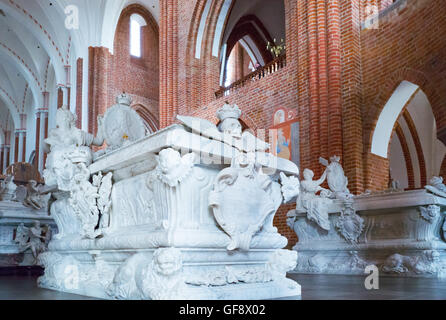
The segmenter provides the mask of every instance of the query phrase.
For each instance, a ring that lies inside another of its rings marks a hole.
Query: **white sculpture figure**
[[[112,189],[112,183],[113,185],[112,179],[113,175],[110,171],[104,178],[101,171],[99,174],[93,177],[93,186],[97,188],[98,191],[97,206],[100,213],[100,221],[99,228],[102,230],[108,228],[110,223],[110,216],[111,202],[110,198]]]
[[[51,237],[51,230],[49,226],[41,227],[40,222],[36,220],[31,228],[25,227],[23,223],[18,226],[15,241],[19,244],[20,252],[24,252],[30,248],[36,264],[38,262],[37,259],[40,253],[44,252],[47,248],[47,246]]]
[[[320,163],[327,167],[327,181],[330,189],[334,194],[335,197],[340,200],[346,200],[352,198],[352,194],[350,192],[348,188],[348,180],[344,173],[342,166],[339,162],[341,157],[336,156],[330,157],[330,164],[326,159],[320,158]]]
[[[152,262],[150,266],[143,269],[141,274],[140,289],[146,299],[149,298],[153,300],[161,300],[184,299],[186,298],[185,291],[186,286],[182,274],[182,260],[181,251],[174,248],[163,248],[157,250],[153,255]]]
[[[276,206],[277,200],[282,201],[282,196],[280,192],[280,188],[272,188],[276,182],[272,182],[270,177],[264,174],[260,168],[256,168],[250,156],[245,154],[240,154],[231,167],[222,170],[215,179],[213,190],[209,193],[209,204],[213,211],[215,219],[226,233],[231,237],[231,241],[227,248],[229,251],[240,249],[245,251],[249,250],[252,238],[262,227],[268,217],[276,212]],[[277,191],[272,193],[271,188]]]
[[[56,117],[56,128],[50,131],[48,138],[44,140],[44,146],[46,151],[50,151],[47,159],[46,168],[43,173],[45,183],[49,186],[56,186],[63,191],[70,191],[70,186],[75,173],[75,168],[74,163],[84,162],[88,166],[92,160],[92,152],[90,148],[91,145],[102,146],[104,142],[103,133],[103,122],[102,117],[98,117],[98,135],[96,137],[86,132],[76,128],[76,116],[65,106],[57,110]]]
[[[174,187],[190,174],[194,165],[195,157],[195,153],[186,154],[185,156],[181,157],[180,153],[173,149],[169,148],[163,150],[159,153],[158,160],[157,175],[159,179],[171,187]]]
[[[88,168],[92,161],[93,157],[91,145],[100,146],[104,143],[103,122],[102,117],[98,117],[98,136],[96,137],[75,127],[76,116],[65,106],[57,110],[56,119],[56,129],[51,130],[49,138],[45,140],[50,149],[44,174],[45,184],[56,187],[59,191],[55,193],[56,201],[52,206],[51,212],[59,228],[60,234],[56,238],[63,236],[64,230],[72,230],[73,234],[81,233],[81,237],[94,238],[100,235],[102,228],[108,226],[109,197],[111,190],[111,174],[102,184],[102,178],[96,178],[97,185],[90,184],[90,172]],[[101,228],[97,229],[102,212],[104,214]]]
[[[199,118],[184,116],[177,116],[178,120],[194,132],[221,142],[234,147],[240,151],[247,152],[265,151],[271,148],[269,144],[259,139],[248,131],[242,132],[242,126],[239,120],[242,111],[236,105],[232,106],[225,104],[222,108],[217,111],[217,117],[221,120],[218,129],[216,125],[209,121]]]
[[[137,112],[130,107],[132,100],[130,96],[124,93],[116,97],[116,104],[108,109],[104,115],[103,126],[104,137],[107,144],[106,153],[120,148],[142,138],[146,135],[146,130],[143,122],[141,118],[137,113]]]
[[[45,208],[48,206],[48,202],[51,196],[51,194],[50,193],[46,194],[42,194],[42,186],[38,186],[37,182],[34,180],[29,180],[27,186],[27,193],[23,203],[26,206],[38,210]]]
[[[437,195],[441,197],[446,197],[446,187],[443,182],[443,178],[441,177],[434,176],[429,182],[429,183],[425,188],[432,193]]]
[[[274,281],[282,282],[286,282],[291,288],[298,286],[297,282],[292,281],[286,277],[287,272],[294,270],[296,267],[298,258],[298,254],[296,251],[286,250],[277,250],[269,261],[268,266],[269,271],[271,274],[273,282]]]
[[[56,128],[51,130],[48,137],[48,138],[43,141],[49,146],[51,151],[58,147],[63,147],[74,146],[78,147],[83,146],[89,146],[93,145],[98,146],[102,146],[104,142],[103,133],[103,121],[102,117],[98,116],[98,134],[96,138],[90,133],[80,130],[76,126],[77,117],[70,111],[66,105],[65,105],[56,111]]]
[[[232,136],[241,138],[242,132],[242,126],[239,120],[242,113],[237,105],[233,105],[225,104],[217,113],[217,117],[221,122],[218,127],[219,130],[224,133]]]
[[[89,181],[90,173],[85,164],[81,163],[77,164],[78,172],[74,177],[74,181],[71,192],[71,196],[69,199],[70,204],[81,221],[83,229],[83,236],[93,239],[98,235],[95,230],[98,222],[99,222],[99,210],[96,204],[97,199],[99,198],[99,194],[97,192],[97,188],[92,185]]]
[[[300,193],[300,188],[301,188],[299,179],[298,178],[294,176],[288,177],[282,172],[280,174],[280,178],[282,186],[282,188],[281,188],[285,203],[288,203],[297,197]]]
[[[299,196],[296,202],[296,210],[307,212],[307,218],[316,223],[324,230],[330,230],[329,215],[328,217],[329,205],[333,202],[329,198],[331,195],[331,191],[321,187],[321,185],[325,180],[327,175],[327,171],[325,171],[319,180],[313,180],[314,176],[314,172],[309,169],[304,169],[303,174],[304,180],[299,183],[299,180],[295,177],[288,177],[282,173],[281,176],[282,192],[285,198],[285,202],[289,202],[297,196]],[[293,217],[289,217],[290,219],[286,222],[291,225],[295,222]]]
[[[14,176],[10,175],[6,176],[5,180],[0,182],[0,200],[3,201],[14,201],[15,199],[15,195],[17,187],[15,183],[14,182]]]
[[[330,191],[320,186],[325,180],[327,175],[327,171],[325,171],[319,180],[313,180],[314,174],[313,170],[305,169],[303,173],[304,180],[301,183],[301,193],[297,205],[297,209],[303,210],[307,211],[307,215],[308,219],[317,223],[323,230],[330,230],[330,223],[328,217],[328,207],[332,201],[328,198],[330,195]],[[320,192],[320,196],[316,195]]]
[[[184,290],[186,288],[184,279],[182,275],[182,264],[181,251],[173,248],[163,248],[155,251],[153,255],[145,253],[137,254],[131,257],[122,265],[118,269],[112,282],[106,292],[112,297],[116,299],[146,299],[159,300],[182,299],[187,298]]]

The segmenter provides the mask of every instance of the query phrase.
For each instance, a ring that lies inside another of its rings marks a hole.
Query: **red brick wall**
[[[104,113],[106,109],[114,104],[116,96],[124,92],[132,96],[133,105],[144,108],[159,121],[159,114],[159,36],[158,25],[148,10],[137,4],[133,4],[124,9],[120,16],[115,35],[113,56],[107,48],[90,48],[89,55],[89,103],[91,107],[89,111],[89,123],[90,131],[95,132],[97,127],[96,120],[98,115]],[[142,57],[138,58],[130,56],[130,16],[135,13],[141,15],[148,25],[141,29],[142,44]]]
[[[84,59],[80,58],[77,60],[76,71],[76,107],[77,123],[77,127],[81,129],[82,121],[82,107],[83,103],[82,99],[83,95],[83,60]]]
[[[366,179],[365,184],[366,188],[376,190],[388,183],[380,179],[388,177],[388,160],[370,154],[373,130],[383,107],[401,81],[406,80],[419,85],[430,101],[436,119],[438,131],[446,126],[446,79],[444,75],[446,71],[446,38],[444,34],[446,27],[446,7],[442,1],[422,0],[406,1],[402,0],[394,9],[381,16],[378,29],[361,30],[362,82],[362,101],[360,117],[363,119],[364,167]]]

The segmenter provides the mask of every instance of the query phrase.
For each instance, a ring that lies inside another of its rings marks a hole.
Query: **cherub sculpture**
[[[40,221],[35,221],[33,227],[26,227],[23,223],[18,226],[15,241],[19,244],[19,248],[20,252],[24,252],[30,249],[32,253],[35,263],[37,263],[39,254],[45,251],[49,242],[51,238],[51,229],[48,225],[41,227]]]

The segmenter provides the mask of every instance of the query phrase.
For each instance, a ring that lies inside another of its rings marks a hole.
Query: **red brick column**
[[[319,88],[318,66],[319,54],[318,50],[317,7],[317,0],[310,0],[308,3],[308,23],[309,59],[310,63],[309,68],[309,90],[310,94],[309,101],[310,135],[311,139],[310,146],[310,152],[311,166],[316,176],[320,176],[321,168],[318,164],[318,160],[321,155],[320,152],[320,121]]]
[[[3,163],[4,165],[4,146],[0,146],[0,174],[3,174],[4,168]]]
[[[317,0],[318,45],[319,53],[318,65],[319,87],[319,104],[320,108],[319,112],[320,118],[319,120],[320,124],[320,151],[319,155],[327,159],[330,155],[328,152],[328,125],[329,127],[328,118],[329,120],[328,113],[329,112],[328,105],[328,100],[329,96],[328,91],[328,80],[327,57],[327,29],[326,6],[326,0]]]
[[[20,134],[21,133],[17,132],[15,134],[14,157],[14,163],[17,163],[19,160],[19,144]]]
[[[328,121],[329,125],[328,132],[328,150],[329,155],[337,155],[343,158],[342,121],[342,93],[341,70],[341,38],[340,15],[340,0],[328,0],[327,4],[328,46],[328,66],[329,88],[329,104],[328,108],[329,112]]]
[[[97,116],[106,112],[108,99],[109,71],[112,66],[111,55],[108,49],[104,47],[89,47],[89,86],[88,99],[89,103],[88,118],[88,131],[95,134],[97,131]]]
[[[341,18],[342,64],[341,71],[342,69],[343,119],[343,164],[346,175],[349,180],[349,188],[353,193],[357,194],[364,191],[363,182],[364,171],[363,166],[363,143],[361,106],[362,92],[361,59],[360,34],[360,0],[349,0],[347,1],[341,1]]]
[[[48,125],[49,127],[48,120],[48,113],[43,113],[45,114],[44,125],[44,138],[42,139],[47,139],[48,137]],[[43,168],[47,167],[46,166],[47,153],[44,153],[43,156]],[[42,122],[42,119],[41,120]]]
[[[82,119],[83,87],[83,60],[84,59],[80,58],[77,60],[76,73],[76,107],[77,123],[77,127],[81,129],[82,123]]]
[[[63,94],[64,96],[63,89],[60,87],[59,86],[57,93],[57,107],[60,108],[63,106],[64,99]]]
[[[3,148],[5,148],[5,152],[4,150],[5,156],[5,165],[4,170],[5,170],[9,167],[10,163],[10,145],[7,145]]]
[[[178,33],[178,0],[160,0],[160,86],[160,127],[163,128],[173,123],[175,117],[178,112]]]
[[[36,136],[35,153],[35,158],[34,162],[36,167],[38,171],[39,169],[40,150],[40,132],[41,114],[42,113],[38,112],[36,114],[36,133],[35,138]]]

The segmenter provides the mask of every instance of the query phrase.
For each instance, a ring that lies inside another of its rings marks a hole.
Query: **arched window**
[[[138,14],[132,14],[130,18],[130,52],[131,56],[139,58],[141,58],[142,54],[142,43],[141,28],[147,25],[147,24],[144,18]]]

